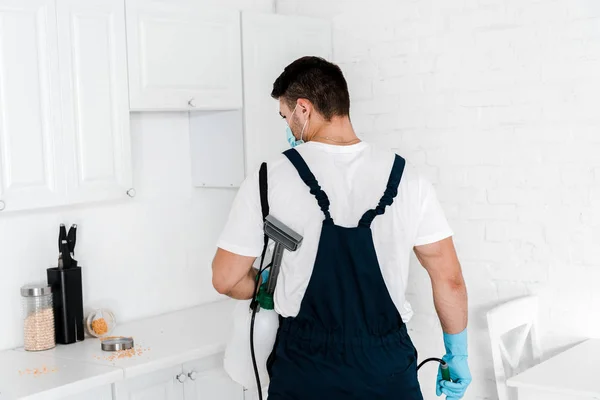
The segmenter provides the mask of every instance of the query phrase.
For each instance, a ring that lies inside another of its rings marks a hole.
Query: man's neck
[[[335,117],[330,121],[323,121],[309,140],[310,141],[336,145],[352,145],[360,142],[356,134],[348,117]]]

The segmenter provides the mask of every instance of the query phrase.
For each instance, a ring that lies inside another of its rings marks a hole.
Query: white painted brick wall
[[[432,180],[456,234],[455,239],[470,292],[470,348],[474,381],[466,399],[496,399],[496,395],[484,312],[503,301],[535,292],[541,296],[540,320],[546,354],[552,354],[581,338],[600,335],[600,319],[589,313],[600,308],[600,295],[596,288],[600,275],[600,0],[346,0],[277,0],[278,13],[328,17],[334,21],[334,59],[346,72],[353,100],[352,117],[356,128],[366,140],[395,149],[416,165]],[[415,343],[422,356],[438,355],[442,350],[441,335],[433,307],[428,276],[414,260],[409,294],[417,315],[409,325]],[[434,368],[420,372],[425,399],[433,399]]]

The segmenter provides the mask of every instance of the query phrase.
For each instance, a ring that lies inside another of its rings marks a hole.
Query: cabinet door
[[[245,178],[244,163],[243,122],[243,110],[229,110],[231,111],[207,112],[199,112],[191,113],[189,120],[190,132],[190,141],[192,172],[192,182],[195,187],[239,187]]]
[[[70,396],[60,399],[63,400],[113,400],[111,384],[103,387],[93,389],[93,390],[75,395]]]
[[[60,100],[58,85],[58,61],[56,43],[56,31],[55,8],[53,0],[0,0],[0,210],[16,210],[56,205],[63,202],[64,188],[64,174],[61,164],[61,136],[59,108]]]
[[[242,104],[240,20],[238,11],[210,9],[195,0],[156,1],[152,0],[127,0],[127,33],[130,88],[130,106],[132,110],[188,110],[193,109],[212,110],[241,108]]]
[[[129,122],[125,20],[123,0],[57,0],[58,34],[64,133],[65,137],[65,163],[67,170],[67,193],[69,202],[98,201],[124,197],[131,186],[132,173]]]
[[[185,400],[244,400],[244,391],[242,387],[230,379],[223,368],[223,353],[210,357],[184,364],[183,371],[189,376],[185,386]]]
[[[278,104],[270,96],[273,83],[287,65],[299,57],[313,55],[330,59],[332,54],[331,27],[328,21],[307,18],[251,13],[242,13],[244,90],[246,165],[246,174],[253,174],[259,167],[261,162],[269,160],[288,148],[285,132],[286,125],[278,113]]]
[[[184,400],[184,384],[180,380],[186,382],[180,365],[173,368],[163,370],[120,382],[115,383],[115,400]]]

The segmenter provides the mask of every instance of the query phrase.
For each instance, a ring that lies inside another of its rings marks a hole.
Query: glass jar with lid
[[[21,287],[21,292],[23,308],[24,324],[24,349],[28,351],[41,351],[50,349],[56,347],[55,334],[55,326],[52,290],[50,286],[43,284],[32,284]]]

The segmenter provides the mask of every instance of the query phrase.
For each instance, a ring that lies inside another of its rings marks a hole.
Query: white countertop
[[[123,372],[118,369],[90,363],[84,363],[62,359],[38,353],[11,351],[0,352],[0,399],[5,400],[21,399],[36,400],[57,399],[75,394],[104,385],[108,385],[119,380],[123,379]],[[42,370],[46,368],[49,372],[37,375],[23,373],[27,370]]]
[[[507,385],[511,387],[533,388],[537,390],[573,396],[600,396],[600,387],[598,383],[598,366],[600,358],[600,339],[590,339],[513,377],[507,379]]]
[[[77,393],[103,385],[145,374],[218,353],[224,350],[232,328],[231,316],[236,302],[231,300],[225,300],[134,322],[118,325],[111,335],[133,336],[136,347],[140,346],[145,350],[134,357],[110,361],[104,359],[112,353],[102,352],[99,339],[87,338],[81,342],[68,345],[59,345],[54,349],[42,352],[32,353],[19,349],[0,352],[0,400],[25,398],[29,400],[52,399],[69,394]],[[38,368],[45,366],[50,367],[57,366],[59,371],[35,377],[31,376],[19,375],[18,370]],[[44,394],[44,397],[25,397],[36,394]]]
[[[125,378],[129,378],[149,373],[195,359],[215,354],[224,350],[232,327],[231,315],[236,301],[221,301],[218,302],[129,323],[117,327],[111,334],[134,337],[135,345],[150,350],[144,351],[142,355],[113,361],[104,360],[108,353],[101,351],[99,339],[88,338],[84,341],[64,346],[58,346],[54,349],[41,353],[49,356],[121,368]]]

